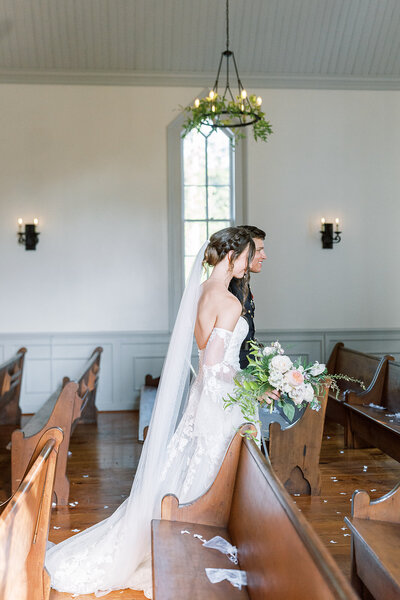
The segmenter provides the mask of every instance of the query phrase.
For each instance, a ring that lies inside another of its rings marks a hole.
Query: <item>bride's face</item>
[[[233,277],[240,279],[244,276],[248,267],[249,244],[246,249],[241,253],[234,263],[232,273]]]

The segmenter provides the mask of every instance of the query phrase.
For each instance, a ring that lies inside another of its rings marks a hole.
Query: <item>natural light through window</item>
[[[209,126],[203,126],[200,131],[193,130],[182,140],[183,148],[183,201],[185,282],[189,274],[194,258],[204,241],[217,231],[234,223],[234,195],[233,150],[231,140],[227,132],[221,129],[212,130]]]

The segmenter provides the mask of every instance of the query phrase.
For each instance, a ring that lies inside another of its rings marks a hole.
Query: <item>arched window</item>
[[[215,232],[231,225],[235,222],[234,155],[231,134],[225,130],[219,129],[214,130],[207,126],[202,126],[201,131],[193,130],[182,140],[183,180],[183,193],[184,259],[185,282],[189,274],[194,258],[202,244],[207,239]]]
[[[182,133],[184,116],[180,115],[168,128],[168,193],[169,279],[170,283],[169,296],[169,321],[172,328],[186,280],[194,258],[204,241],[216,231],[228,226],[245,222],[244,197],[245,184],[244,177],[245,169],[243,163],[245,155],[246,140],[244,139],[234,146],[232,142],[232,133],[225,129],[213,129],[204,125],[200,131],[193,130],[183,138]]]

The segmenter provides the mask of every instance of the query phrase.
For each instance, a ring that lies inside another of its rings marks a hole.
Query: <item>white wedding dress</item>
[[[232,332],[219,328],[213,329],[205,349],[199,351],[199,371],[191,387],[186,407],[176,431],[169,438],[166,448],[159,455],[159,446],[153,441],[147,449],[148,438],[143,447],[144,462],[153,460],[152,472],[141,472],[139,465],[129,498],[107,519],[48,550],[46,558],[46,566],[51,576],[52,587],[59,591],[79,594],[96,593],[99,597],[117,589],[130,588],[143,591],[151,599],[152,587],[151,564],[151,518],[160,518],[161,498],[168,493],[174,493],[181,503],[191,501],[203,494],[214,481],[228,446],[238,427],[242,424],[243,418],[238,405],[224,410],[224,399],[234,389],[233,377],[239,369],[239,349],[248,329],[247,321],[241,316]],[[163,419],[162,411],[156,404],[150,428],[157,427],[157,418]]]

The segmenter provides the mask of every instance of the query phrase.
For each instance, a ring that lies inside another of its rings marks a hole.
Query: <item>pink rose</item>
[[[288,384],[295,387],[302,385],[304,381],[304,377],[301,371],[296,369],[295,369],[288,371],[285,375],[285,379]]]

